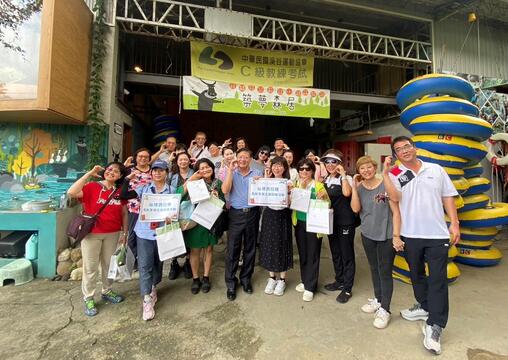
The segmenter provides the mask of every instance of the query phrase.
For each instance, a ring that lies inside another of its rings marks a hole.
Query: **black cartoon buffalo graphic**
[[[202,91],[203,92],[198,92],[193,89],[192,88],[192,92],[198,97],[198,110],[209,111],[213,111],[213,103],[222,103],[222,100],[217,100],[217,94],[215,88],[216,80],[212,83],[208,83],[200,79],[208,88]]]

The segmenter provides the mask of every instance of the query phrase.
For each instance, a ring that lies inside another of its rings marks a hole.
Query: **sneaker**
[[[425,348],[435,355],[441,355],[441,348],[440,339],[442,332],[442,328],[435,324],[431,326],[427,324],[425,324],[422,329],[424,334],[424,338],[423,343]]]
[[[181,269],[176,259],[174,259],[171,263],[170,271],[168,276],[169,280],[173,280],[177,279],[181,271]]]
[[[148,321],[153,319],[155,315],[155,313],[153,299],[151,299],[147,301],[143,301],[143,313],[142,317],[144,321]]]
[[[337,296],[336,301],[340,303],[347,303],[352,296],[352,292],[346,291],[347,290],[342,290],[340,294]]]
[[[125,300],[123,296],[116,293],[112,290],[109,290],[101,296],[104,301],[115,304],[119,303]]]
[[[195,280],[194,278],[191,287],[191,293],[195,295],[199,293],[201,286],[201,282],[199,278],[196,278]]]
[[[381,306],[381,305],[377,300],[377,298],[370,299],[369,297],[367,304],[364,304],[361,308],[362,311],[366,313],[375,313]]]
[[[314,293],[310,291],[304,290],[303,295],[303,301],[309,302],[313,300],[314,294]]]
[[[387,311],[381,307],[380,306],[376,312],[375,318],[373,323],[374,327],[378,328],[379,329],[383,329],[387,327],[391,317],[391,314]]]
[[[298,293],[299,292],[303,293],[305,290],[304,284],[302,283],[301,283],[297,285],[295,289]]]
[[[85,300],[85,309],[84,311],[85,315],[89,316],[90,317],[97,315],[98,311],[94,300],[93,298],[90,298]]]
[[[328,284],[327,284],[323,287],[328,291],[334,291],[343,290],[343,284],[336,281],[333,282]]]
[[[422,320],[426,321],[428,318],[429,313],[423,309],[419,303],[415,304],[414,304],[411,308],[403,310],[400,311],[401,316],[405,319],[409,321],[413,321]]]
[[[154,305],[156,304],[158,299],[157,296],[157,292],[155,287],[152,287],[152,291],[151,291],[150,295],[152,299],[152,301]]]
[[[286,286],[286,282],[283,280],[279,279],[273,292],[274,295],[278,296],[282,296],[284,293]]]
[[[186,279],[190,279],[193,277],[190,262],[187,258],[182,268],[184,275],[184,276]]]
[[[271,278],[268,278],[267,284],[264,291],[266,295],[267,294],[269,295],[273,294],[277,284],[277,281],[274,279],[270,277]]]

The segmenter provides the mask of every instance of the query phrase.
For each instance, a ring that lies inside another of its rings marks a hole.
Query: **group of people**
[[[111,289],[112,281],[107,276],[110,258],[119,244],[128,244],[137,260],[144,321],[154,319],[157,299],[157,286],[162,280],[162,263],[159,258],[154,230],[164,224],[139,221],[140,200],[143,194],[182,194],[182,202],[188,200],[187,183],[203,179],[211,195],[224,201],[228,219],[225,269],[226,297],[232,301],[236,299],[238,284],[246,294],[253,294],[252,277],[258,248],[260,265],[268,272],[265,294],[280,296],[286,291],[286,273],[293,268],[293,230],[299,257],[300,279],[295,291],[301,292],[303,301],[312,301],[318,289],[321,251],[323,235],[307,231],[307,213],[280,206],[259,207],[250,205],[248,199],[249,180],[264,177],[288,179],[289,197],[294,188],[310,190],[311,198],[327,201],[333,212],[333,232],[328,237],[335,275],[334,281],[324,286],[327,291],[339,291],[336,301],[345,304],[352,297],[355,274],[355,232],[358,225],[371,272],[374,294],[361,308],[363,312],[375,314],[373,325],[381,329],[388,325],[391,317],[390,304],[393,291],[392,266],[396,251],[403,251],[409,265],[416,303],[413,307],[401,311],[401,316],[408,320],[425,320],[424,347],[437,354],[441,353],[440,337],[448,317],[448,297],[446,268],[449,245],[459,241],[458,219],[453,197],[458,194],[442,167],[417,160],[415,146],[409,137],[397,137],[392,141],[392,150],[401,164],[392,166],[392,156],[385,157],[381,177],[377,172],[378,163],[369,156],[361,156],[356,163],[357,175],[349,176],[343,165],[343,153],[331,148],[318,157],[315,150],[307,150],[295,166],[294,153],[281,138],[275,140],[273,149],[264,145],[253,155],[245,139],[237,139],[233,147],[230,138],[220,145],[214,142],[207,144],[206,133],[198,132],[188,148],[172,136],[153,154],[146,148],[139,149],[123,163],[113,162],[103,168],[96,166],[73,184],[67,192],[71,196],[80,199],[85,213],[94,214],[107,202],[91,232],[82,242],[83,270],[82,288],[86,315],[92,316],[98,314],[94,296],[99,262],[102,275],[102,299],[112,303],[120,303],[124,298]],[[206,293],[211,289],[210,271],[212,266],[213,252],[221,233],[198,225],[182,232],[188,252],[181,260],[172,259],[169,279],[176,279],[182,271],[187,278],[192,278],[191,294]],[[449,228],[445,222],[443,206],[450,220]],[[201,258],[204,263],[202,277],[199,272]],[[425,276],[425,261],[429,268],[429,277]],[[91,177],[101,178],[96,182],[88,182]]]

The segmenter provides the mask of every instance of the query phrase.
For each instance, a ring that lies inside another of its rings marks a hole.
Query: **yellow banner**
[[[195,41],[191,41],[191,71],[193,76],[205,79],[259,85],[286,86],[286,87],[295,86],[302,87],[313,86],[313,79],[314,57],[290,53],[267,51],[248,48],[240,48]]]

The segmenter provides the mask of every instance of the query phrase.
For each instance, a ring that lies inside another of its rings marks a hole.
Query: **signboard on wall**
[[[183,79],[183,109],[188,110],[196,110],[235,113],[280,116],[286,116],[311,118],[330,118],[330,91],[321,89],[290,87],[280,87],[224,82],[205,80],[186,75]]]
[[[241,48],[195,41],[191,41],[191,71],[192,75],[200,78],[212,80],[260,85],[283,86],[295,86],[304,87],[313,85],[313,78],[314,58],[306,55],[299,55],[294,53],[267,51],[249,48]]]

